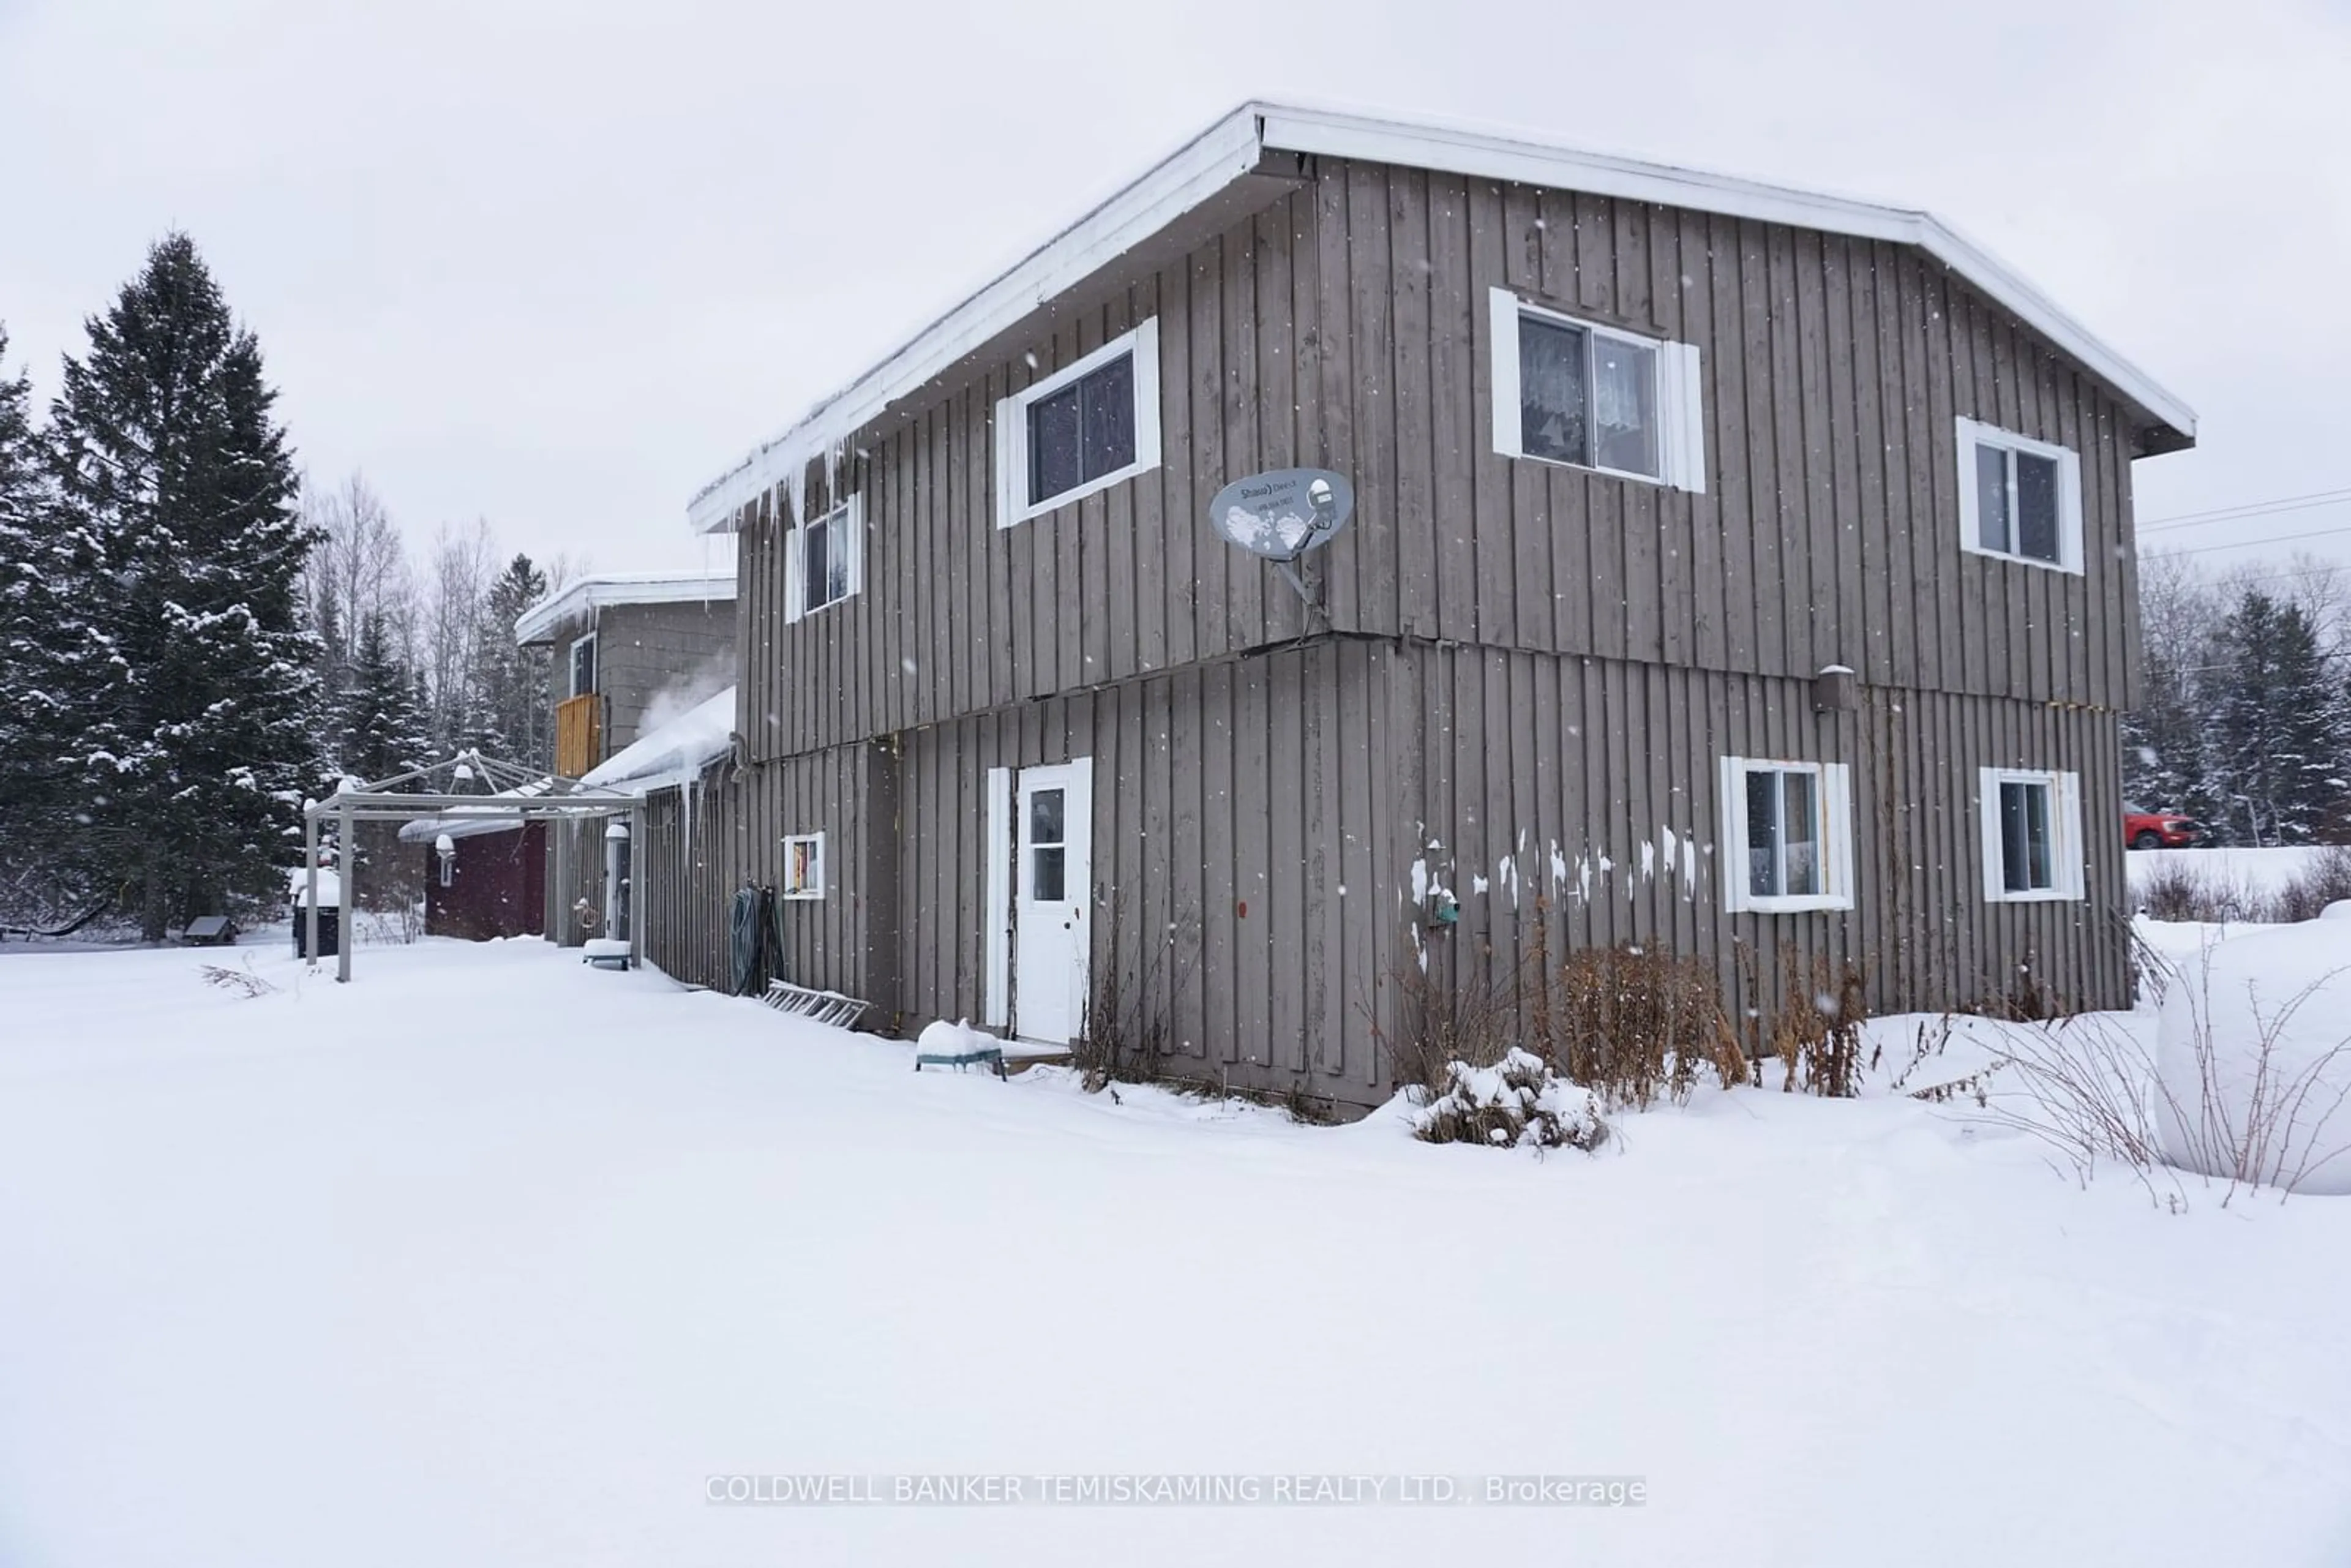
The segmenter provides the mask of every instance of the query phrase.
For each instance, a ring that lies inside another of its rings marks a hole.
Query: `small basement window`
[[[1979,802],[1983,841],[1985,896],[1991,902],[2078,901],[2086,897],[2078,773],[1986,768],[1980,770]]]
[[[590,695],[596,691],[597,665],[597,635],[591,632],[584,633],[573,642],[569,650],[569,696],[576,697]]]
[[[793,530],[787,536],[787,622],[794,622],[842,601],[862,590],[863,533],[862,498],[854,495],[831,511]]]
[[[2031,439],[1962,417],[1957,421],[1959,493],[1963,547],[1969,551],[2078,573],[2083,570],[2081,485],[2078,455],[2068,448]]]
[[[821,900],[825,895],[824,833],[787,836],[783,841],[783,874],[778,896],[794,900]]]
[[[998,527],[1010,526],[1158,466],[1161,462],[1157,334],[1155,317],[1033,386],[998,402],[996,413]]]
[[[1725,758],[1721,766],[1725,852],[1720,861],[1728,909],[1767,913],[1851,909],[1854,905],[1850,769],[1846,765]]]
[[[1706,487],[1700,351],[1694,346],[1646,337],[1533,306],[1504,288],[1491,290],[1493,448],[1500,455],[1566,465],[1703,493]]]

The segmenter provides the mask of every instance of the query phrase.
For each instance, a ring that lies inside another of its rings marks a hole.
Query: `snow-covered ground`
[[[0,958],[0,1560],[12,1564],[1396,1563],[2351,1563],[2351,1199],[2219,1200],[2189,1177],[2180,1214],[2119,1173],[2078,1188],[2032,1139],[1897,1095],[1836,1103],[1750,1090],[1625,1119],[1602,1154],[1532,1155],[1413,1143],[1391,1114],[1336,1131],[1144,1091],[1087,1097],[1062,1074],[912,1073],[912,1047],[851,1037],[641,974],[596,972],[538,942],[367,949],[341,988],[259,940],[231,954],[152,951]],[[1644,1507],[723,1507],[704,1500],[712,1476],[970,1474],[1643,1476]],[[246,958],[277,990],[251,999],[203,983],[198,968]]]

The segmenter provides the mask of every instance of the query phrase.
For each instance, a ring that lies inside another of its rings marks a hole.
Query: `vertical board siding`
[[[1876,693],[1857,713],[1815,714],[1809,682],[1517,652],[1420,648],[1404,655],[1421,703],[1424,772],[1416,803],[1426,876],[1460,897],[1460,923],[1423,939],[1458,977],[1507,982],[1546,919],[1552,953],[1630,942],[1695,956],[1716,966],[1729,990],[1745,956],[1770,1006],[1779,1005],[1782,955],[1861,966],[1876,1011],[2008,1005],[2035,988],[2065,1009],[2127,1007],[2130,994],[2120,841],[2097,803],[2118,798],[2120,750],[2114,716],[1987,696]],[[1723,756],[1844,763],[1852,768],[1855,906],[1851,912],[1725,915],[1722,879],[1737,873],[1736,847],[1723,845],[1719,763]],[[1996,904],[1983,899],[1977,768],[1995,766],[2063,768],[2082,774],[2088,900]],[[1922,897],[1917,867],[1937,868]],[[1940,733],[1939,744],[1917,746],[1921,731]]]

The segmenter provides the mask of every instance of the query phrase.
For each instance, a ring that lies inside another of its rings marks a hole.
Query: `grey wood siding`
[[[826,831],[831,883],[824,902],[786,904],[787,976],[873,1001],[872,1028],[916,1028],[932,1018],[983,1018],[987,772],[1092,758],[1095,975],[1115,962],[1133,985],[1163,988],[1178,1075],[1316,1094],[1355,1106],[1385,1098],[1387,1068],[1374,1049],[1374,1024],[1386,1016],[1410,833],[1386,841],[1396,778],[1392,648],[1355,640],[1229,659],[913,730],[893,739],[755,764],[726,782],[700,786],[694,837],[685,837],[678,791],[660,791],[649,802],[640,859],[642,934],[648,958],[681,980],[725,984],[725,905],[744,878],[773,883],[786,834]]]
[[[857,487],[866,497],[866,590],[816,617],[784,624],[781,490],[752,510],[743,538],[743,617],[751,659],[742,725],[757,756],[783,756],[1292,638],[1307,631],[1300,604],[1267,566],[1223,547],[1199,516],[1207,496],[1229,476],[1302,462],[1347,471],[1358,488],[1356,525],[1318,558],[1332,628],[1786,676],[1845,663],[1869,684],[2126,707],[2131,700],[2137,627],[2128,466],[2138,438],[2105,387],[1917,250],[1759,223],[1380,166],[1325,162],[1312,183],[1159,270],[1112,281],[1108,303],[1040,312],[1030,334],[977,377],[861,432],[832,473],[810,468],[810,508]],[[1492,453],[1487,290],[1498,285],[1557,308],[1699,347],[1709,478],[1705,496]],[[1155,471],[1006,530],[992,518],[994,402],[1153,316],[1159,319],[1164,465]],[[2073,447],[2082,455],[2085,573],[2071,575],[1960,549],[1953,421],[1960,414]]]
[[[1969,695],[1871,692],[1858,711],[1815,714],[1809,682],[1502,650],[1419,648],[1401,663],[1402,710],[1424,716],[1408,792],[1425,829],[1427,873],[1459,895],[1463,916],[1453,932],[1426,937],[1438,964],[1488,966],[1498,978],[1531,947],[1536,919],[1551,920],[1551,951],[1633,942],[1715,962],[1728,988],[1746,989],[1741,966],[1756,976],[1766,1011],[1778,1005],[1781,952],[1861,965],[1876,1010],[1995,1006],[2034,985],[2065,1008],[2126,1008],[2131,992],[2119,816],[2100,803],[2119,798],[2119,739],[2114,715]],[[1729,913],[1719,765],[1722,757],[1844,763],[1853,768],[1855,908],[1846,913]],[[1984,896],[1977,768],[1987,767],[2052,768],[2082,774],[2088,898],[2081,902],[1990,903]]]
[[[658,723],[737,680],[737,608],[732,602],[722,601],[603,606],[592,619],[562,629],[552,641],[552,687],[557,701],[569,695],[571,644],[591,630],[597,634],[597,690],[603,700],[604,755],[608,757],[641,737],[650,714]]]

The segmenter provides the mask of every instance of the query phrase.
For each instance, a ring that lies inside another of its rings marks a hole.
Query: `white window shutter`
[[[1823,890],[1851,908],[1856,902],[1856,883],[1855,871],[1855,828],[1850,765],[1830,762],[1822,768],[1829,881]]]
[[[795,528],[787,531],[785,538],[785,618],[787,624],[796,622],[801,618],[805,599],[803,589],[803,570],[804,540],[802,528]]]
[[[2060,459],[2060,532],[2061,565],[2076,571],[2085,570],[2082,480],[2080,455],[2070,448],[2063,451]]]
[[[1979,806],[1984,894],[1989,902],[2002,902],[2007,898],[2000,806],[2001,780],[1998,769],[1979,768]]]
[[[1723,908],[1734,914],[1747,909],[1749,897],[1746,852],[1747,832],[1744,759],[1734,757],[1723,757],[1720,765],[1722,847],[1716,857],[1717,875],[1721,879]]]
[[[1161,412],[1162,394],[1159,370],[1157,318],[1145,319],[1135,330],[1133,352],[1133,382],[1135,399],[1135,462],[1141,469],[1157,467],[1162,458]]]
[[[1011,527],[1020,517],[1023,499],[1020,479],[1026,470],[1025,421],[1021,401],[1016,397],[1007,397],[996,402],[994,450],[997,466],[995,493],[997,528]]]
[[[1496,287],[1489,290],[1491,354],[1489,367],[1493,451],[1507,457],[1523,456],[1520,379],[1520,361],[1519,340],[1520,300],[1508,289]]]
[[[864,559],[866,548],[864,510],[861,493],[849,498],[842,515],[841,537],[846,552],[847,593],[852,596],[862,592],[864,583]]]
[[[1702,355],[1697,345],[1671,342],[1661,344],[1660,413],[1665,435],[1666,481],[1690,493],[1706,494],[1707,479]]]
[[[1980,522],[1975,450],[1977,427],[1974,422],[1960,416],[1956,422],[1956,464],[1960,535],[1963,549],[1973,549],[1981,537]]]
[[[2085,842],[2082,829],[2082,797],[2079,773],[2065,772],[2056,775],[2058,841],[2053,852],[2057,858],[2058,890],[2067,898],[2081,899],[2086,896]]]

